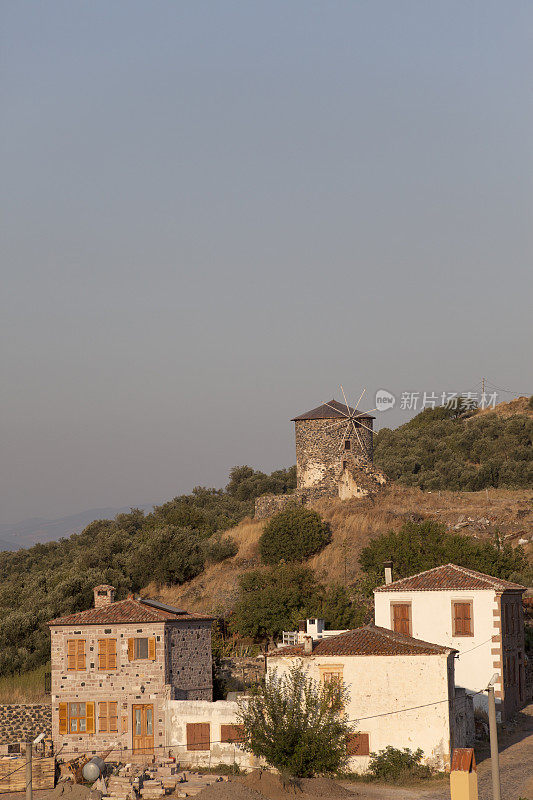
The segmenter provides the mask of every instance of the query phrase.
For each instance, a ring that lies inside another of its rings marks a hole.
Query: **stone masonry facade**
[[[171,699],[194,700],[212,700],[211,618],[192,618],[183,612],[182,620],[177,616],[157,622],[103,622],[99,624],[54,624],[70,618],[51,621],[51,665],[52,735],[55,748],[70,752],[100,753],[111,747],[122,751],[127,759],[137,745],[134,740],[135,716],[141,708],[151,710],[147,729],[145,710],[143,734],[148,733],[149,744],[156,754],[165,748],[165,703]],[[128,614],[142,603],[128,600],[110,604],[107,610],[113,615],[115,607],[128,606]],[[113,654],[112,661],[107,662],[99,656],[107,646]],[[74,616],[82,617],[96,613],[94,609]],[[148,618],[158,615],[150,610],[143,615]],[[107,611],[98,607],[96,619]],[[76,713],[87,718],[75,721]]]
[[[6,704],[0,705],[0,745],[13,745],[24,741],[29,738],[35,739],[39,734],[44,733],[46,739],[51,739],[52,723],[52,711],[51,704]]]

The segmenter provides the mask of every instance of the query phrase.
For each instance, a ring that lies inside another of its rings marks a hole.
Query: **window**
[[[98,668],[105,671],[114,670],[117,668],[117,656],[116,639],[107,638],[98,640]]]
[[[348,466],[348,461],[344,460],[343,459],[342,466],[343,470],[347,468]]]
[[[347,439],[347,440],[344,441],[344,449],[347,451],[351,449],[351,441]]]
[[[67,642],[67,671],[84,671],[86,668],[85,645],[85,640],[81,639],[69,639]]]
[[[243,738],[244,726],[240,724],[221,724],[221,743],[231,743],[233,744],[241,742]]]
[[[95,731],[95,706],[94,702],[76,702],[72,703],[59,703],[59,734],[74,733],[82,733],[93,734]]]
[[[186,729],[187,743],[187,750],[192,751],[210,751],[210,723],[187,723]]]
[[[343,677],[342,666],[341,668],[333,669],[321,670],[321,682],[325,684],[335,681],[338,682],[342,682]]]
[[[453,636],[474,636],[472,617],[472,601],[452,601],[452,608]]]
[[[392,630],[403,634],[412,635],[411,603],[405,602],[401,602],[399,603],[391,603],[391,616]]]
[[[118,732],[118,719],[117,702],[113,701],[98,702],[98,719],[99,723],[98,728],[99,732]]]
[[[128,638],[128,661],[139,660],[155,660],[156,656],[156,642],[155,637]]]
[[[356,733],[354,734],[349,734],[346,738],[346,751],[348,756],[367,756],[370,754],[369,741],[369,733]]]

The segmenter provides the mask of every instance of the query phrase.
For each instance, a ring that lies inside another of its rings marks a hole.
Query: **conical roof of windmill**
[[[367,419],[375,419],[375,417],[360,410],[351,407],[332,399],[332,400],[317,407],[309,411],[295,417],[290,421],[330,419],[341,419],[345,417],[354,415],[358,418]]]

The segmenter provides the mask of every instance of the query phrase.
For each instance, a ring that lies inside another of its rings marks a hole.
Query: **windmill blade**
[[[355,406],[355,410],[357,410],[362,398],[366,391],[366,388],[364,388]]]
[[[360,414],[356,415],[352,415],[353,420],[354,419],[358,419],[356,418],[363,416],[370,414],[374,411],[376,411],[379,409],[375,408],[369,411],[365,412],[361,412]]]
[[[340,385],[341,391],[344,398],[345,403],[347,411],[349,415],[351,414],[347,399],[342,385]]]
[[[361,422],[359,420],[358,424],[359,426],[364,428],[373,434],[374,433],[373,429],[365,425]]]
[[[325,427],[325,431],[335,426],[344,424],[346,420],[346,418],[341,418],[336,420],[332,420],[330,424]]]

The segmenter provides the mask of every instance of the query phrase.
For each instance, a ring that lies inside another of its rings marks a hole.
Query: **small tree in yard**
[[[239,715],[243,728],[241,747],[266,761],[284,775],[291,778],[311,777],[316,774],[336,773],[344,767],[347,761],[346,738],[352,731],[351,726],[344,716],[343,710],[349,697],[343,683],[334,681],[322,684],[310,678],[301,664],[293,666],[287,673],[279,674],[275,671],[267,675],[265,682],[249,696],[239,701]]]

